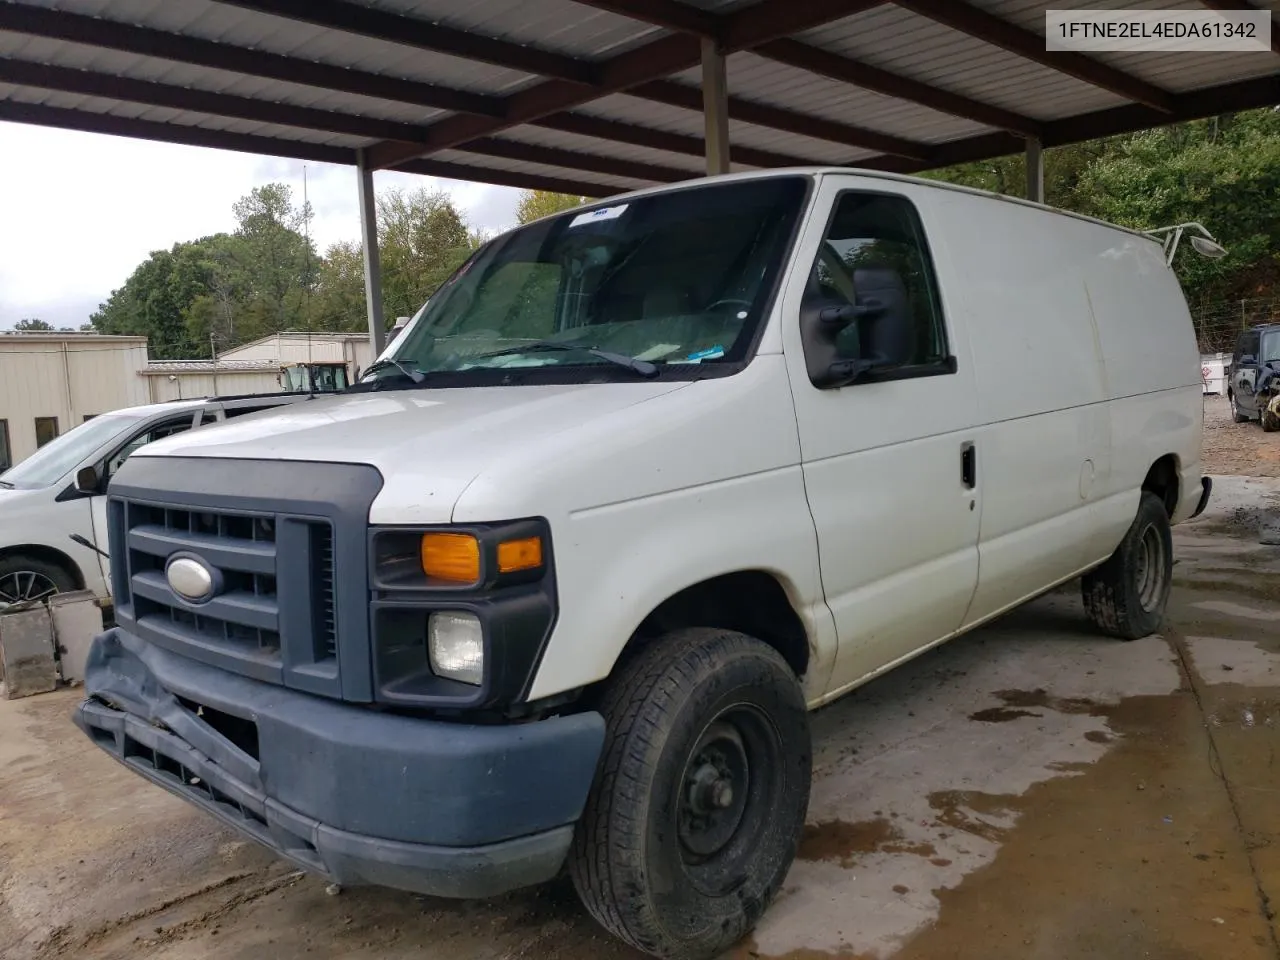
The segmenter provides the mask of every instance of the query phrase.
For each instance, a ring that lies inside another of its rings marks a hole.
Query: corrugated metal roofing
[[[484,181],[611,192],[698,175],[704,163],[694,150],[703,135],[696,38],[582,0],[155,0],[0,0],[0,118],[293,156],[353,161],[356,148],[411,141],[427,159],[407,164]],[[1121,71],[1171,108],[1164,114],[1134,104],[1132,87],[1068,74],[1042,52],[1045,9],[1203,9],[1197,0],[976,0],[946,3],[945,16],[929,2],[823,4],[822,0],[684,0],[687,7],[713,17],[735,47],[727,60],[731,144],[744,149],[733,170],[786,163],[858,164],[910,170],[1019,149],[1001,125],[1041,134],[1048,144],[1280,100],[1280,55],[1273,53],[1092,53],[1087,59],[1103,70]],[[934,20],[975,12],[1024,30],[1031,47],[1012,52],[974,27]],[[589,79],[620,55],[629,61],[634,87],[614,94],[549,76]],[[552,117],[516,126],[492,118],[547,96]],[[500,49],[462,51],[440,38],[419,38],[434,25]],[[874,90],[840,78],[842,67],[879,70]],[[465,121],[481,139],[439,134]],[[811,47],[828,57],[827,69],[813,65]],[[785,56],[767,41],[790,36]],[[380,26],[353,20],[395,17]],[[557,123],[554,104],[573,114]],[[1280,0],[1260,5],[1280,14]],[[470,119],[443,106],[472,110]]]

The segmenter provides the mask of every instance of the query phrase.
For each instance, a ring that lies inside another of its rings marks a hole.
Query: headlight
[[[430,614],[428,621],[428,651],[431,670],[438,676],[478,686],[482,683],[484,662],[483,632],[479,618],[475,614],[459,611],[444,611]]]

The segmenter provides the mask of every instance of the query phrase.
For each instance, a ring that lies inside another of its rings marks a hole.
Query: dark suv
[[[1228,392],[1233,418],[1238,423],[1260,419],[1266,381],[1280,376],[1280,322],[1250,328],[1241,334],[1233,352]]]

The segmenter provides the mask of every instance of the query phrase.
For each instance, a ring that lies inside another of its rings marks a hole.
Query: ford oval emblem
[[[175,594],[188,602],[199,603],[211,599],[214,594],[220,577],[199,559],[188,556],[179,556],[171,559],[165,568],[166,581]]]

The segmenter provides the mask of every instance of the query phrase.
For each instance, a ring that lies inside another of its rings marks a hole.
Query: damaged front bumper
[[[520,724],[483,726],[442,722],[380,712],[233,675],[159,649],[117,627],[95,639],[87,666],[86,698],[76,710],[75,721],[94,742],[134,771],[310,871],[344,884],[369,883],[451,898],[488,896],[551,879],[564,861],[594,774],[604,735],[604,720],[595,712]]]

